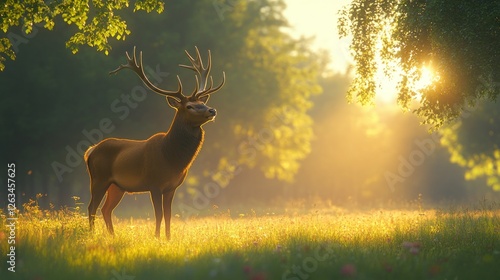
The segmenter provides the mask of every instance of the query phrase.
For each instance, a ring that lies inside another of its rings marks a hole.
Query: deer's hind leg
[[[114,235],[114,231],[112,221],[112,213],[115,207],[118,205],[122,198],[125,192],[116,185],[117,184],[112,183],[109,187],[107,191],[107,196],[104,204],[101,210],[105,222],[109,233],[113,235]]]
[[[109,187],[110,186],[105,183],[99,182],[91,179],[91,199],[88,207],[89,217],[90,230],[93,231],[94,227],[95,217],[97,209],[99,206],[106,192]]]

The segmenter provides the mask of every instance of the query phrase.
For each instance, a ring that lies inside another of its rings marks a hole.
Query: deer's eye
[[[185,108],[189,109],[193,109],[194,108],[190,105],[189,105]]]

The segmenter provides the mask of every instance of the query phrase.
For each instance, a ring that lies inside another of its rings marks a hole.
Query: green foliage
[[[350,47],[356,64],[356,74],[352,84],[347,94],[348,100],[353,100],[354,96],[363,104],[371,103],[376,94],[376,82],[374,76],[377,70],[377,64],[375,59],[378,49],[377,45],[381,40],[384,44],[385,50],[385,58],[388,60],[391,53],[390,36],[384,29],[385,25],[390,17],[397,4],[397,1],[353,1],[351,4],[340,11],[341,16],[338,23],[339,33],[340,37],[345,37],[352,33],[354,37]]]
[[[203,56],[207,49],[211,49],[214,63],[212,74],[216,83],[223,69],[227,74],[227,82],[223,89],[212,96],[209,103],[221,112],[215,123],[206,125],[207,135],[200,157],[197,161],[205,161],[211,157],[217,163],[215,167],[205,167],[197,173],[215,177],[220,176],[219,171],[234,174],[235,168],[259,168],[266,177],[291,182],[299,168],[301,159],[309,154],[313,134],[311,126],[312,120],[308,114],[312,104],[310,99],[321,92],[318,80],[326,59],[313,53],[308,47],[308,40],[294,40],[282,30],[287,24],[283,16],[284,1],[241,1],[233,4],[221,20],[214,8],[214,1],[186,1],[169,4],[169,18],[150,18],[147,26],[163,26],[176,28],[167,28],[160,33],[146,32],[141,35],[144,41],[155,42],[149,50],[144,50],[144,54],[155,59],[167,58],[173,74],[184,73],[174,65],[187,61],[184,54],[173,50],[192,50],[194,45],[198,45]],[[198,11],[189,18],[184,15],[190,11]],[[184,84],[189,85],[189,79],[183,75]]]
[[[5,55],[12,60],[15,59],[15,54],[11,48],[11,45],[10,41],[6,38],[0,38],[0,54],[4,54]],[[7,59],[2,55],[0,55],[0,71],[3,71],[5,67],[4,62]]]
[[[489,106],[479,109],[482,115],[465,120],[457,119],[463,111],[476,105],[479,100],[495,100],[499,93],[500,40],[499,35],[500,1],[472,1],[468,0],[452,1],[437,0],[429,1],[415,1],[405,0],[397,1],[355,0],[342,11],[339,27],[342,36],[353,35],[351,47],[354,55],[356,74],[348,93],[351,100],[355,97],[362,103],[372,102],[377,91],[375,74],[380,66],[398,82],[398,102],[402,108],[408,109],[416,106],[415,113],[434,130],[453,120],[457,121],[442,130],[444,136],[443,143],[449,150],[452,161],[467,169],[466,178],[471,179],[484,176],[488,178],[489,185],[499,190],[497,160],[497,130],[486,129],[486,124],[495,118],[493,109]],[[415,83],[421,78],[423,67],[430,68],[436,78],[429,86],[422,88],[415,87]],[[480,129],[482,133],[471,133]],[[482,151],[474,150],[481,147]]]
[[[134,11],[144,10],[149,13],[150,12],[155,11],[158,13],[162,13],[164,10],[164,3],[160,1],[156,0],[136,0],[135,3]]]
[[[16,92],[1,104],[0,128],[5,132],[4,145],[10,147],[6,152],[9,159],[26,163],[20,166],[23,179],[34,181],[35,188],[26,190],[27,194],[59,192],[60,203],[69,204],[71,195],[79,195],[85,202],[88,195],[88,177],[84,165],[76,159],[68,166],[68,149],[85,149],[84,141],[91,142],[83,131],[95,131],[103,118],[111,120],[114,130],[101,136],[135,139],[146,139],[154,133],[167,131],[174,112],[160,96],[148,91],[140,102],[131,98],[134,89],[143,85],[139,78],[129,70],[109,77],[107,73],[125,62],[125,51],[131,51],[134,45],[144,53],[144,66],[167,74],[159,84],[161,88],[172,89],[176,87],[176,74],[180,75],[187,93],[194,87],[193,73],[177,66],[188,62],[183,50],[193,51],[197,45],[205,60],[208,48],[212,51],[214,83],[218,83],[224,70],[228,78],[225,87],[210,98],[209,104],[219,111],[215,122],[204,127],[207,132],[204,146],[190,173],[194,181],[199,182],[227,176],[222,171],[236,175],[235,169],[258,169],[263,176],[289,182],[293,180],[303,158],[309,154],[313,137],[312,120],[308,113],[312,106],[311,98],[321,91],[318,80],[326,59],[309,50],[307,40],[294,40],[283,31],[287,24],[283,17],[283,1],[239,1],[224,13],[224,21],[219,18],[212,0],[173,1],[168,6],[168,11],[160,16],[132,17],[132,11],[122,11],[132,33],[116,27],[102,27],[99,20],[94,27],[102,29],[86,35],[82,33],[92,26],[92,18],[103,17],[102,24],[116,19],[103,7],[101,16],[96,11],[104,2],[93,2],[88,19],[81,32],[75,35],[71,29],[57,28],[51,32],[40,30],[36,38],[30,39],[29,43],[0,76],[2,92]],[[64,48],[65,37],[82,43],[88,39],[111,45],[104,38],[109,35],[118,36],[122,30],[128,41],[113,44],[113,49],[106,58],[92,49],[81,49],[76,57]],[[51,165],[57,161],[71,170],[62,175],[63,182],[59,182]],[[141,2],[141,8],[159,9],[146,2]],[[117,1],[112,10],[125,5]],[[75,24],[69,12],[65,18]],[[34,175],[24,176],[29,170]],[[132,105],[123,100],[128,97]],[[151,72],[145,71],[154,80]],[[116,111],[120,107],[127,111]]]
[[[353,35],[351,47],[355,61],[356,75],[348,94],[351,99],[355,96],[361,103],[368,103],[372,101],[377,90],[375,76],[378,67],[384,67],[395,78],[399,78],[399,88],[398,102],[404,108],[410,108],[417,96],[419,106],[415,112],[427,123],[437,128],[446,122],[457,117],[463,109],[476,103],[477,99],[483,97],[495,99],[500,90],[491,86],[498,79],[500,60],[499,52],[500,42],[498,29],[500,14],[500,3],[496,1],[473,1],[469,0],[453,1],[437,0],[429,1],[355,0],[342,11],[339,29],[342,36]],[[438,79],[429,86],[419,91],[411,85],[420,78],[422,66],[431,67]],[[390,62],[395,62],[401,67],[402,71],[391,72]],[[379,65],[379,57],[384,65]]]
[[[104,0],[65,0],[53,1],[33,0],[23,1],[7,0],[0,8],[0,27],[7,38],[0,38],[0,70],[4,69],[5,56],[11,59],[15,59],[15,54],[11,46],[5,42],[13,34],[11,30],[19,25],[25,34],[30,34],[35,26],[42,27],[49,30],[53,29],[59,16],[66,24],[76,26],[78,31],[67,41],[66,45],[74,53],[78,52],[80,46],[85,44],[107,54],[111,51],[111,46],[108,41],[110,37],[119,40],[124,40],[130,33],[126,23],[118,13],[121,10],[129,6],[129,0],[116,0],[112,1]],[[159,0],[144,0],[135,2],[134,11],[143,10],[148,12],[155,11],[159,13],[163,12],[164,8],[163,2]]]
[[[233,108],[247,108],[247,112],[234,112],[230,129],[236,134],[237,140],[233,145],[239,153],[230,155],[241,164],[251,167],[258,166],[267,178],[274,178],[291,182],[300,165],[300,160],[310,153],[310,143],[313,137],[312,120],[307,113],[312,106],[311,97],[321,92],[318,80],[326,59],[311,52],[308,48],[308,42],[303,40],[299,41],[292,39],[280,29],[287,25],[282,17],[283,5],[270,3],[264,4],[255,3],[241,4],[242,14],[235,18],[237,26],[247,22],[252,22],[245,27],[247,36],[243,39],[244,45],[236,52],[236,56],[231,60],[239,63],[230,65],[227,73],[233,73],[235,81],[226,89],[229,94],[240,94],[242,98],[232,103]],[[261,12],[265,9],[266,13]]]
[[[115,220],[116,237],[108,236],[101,217],[97,218],[96,231],[89,234],[87,218],[69,210],[42,210],[33,202],[29,202],[18,218],[16,232],[16,273],[11,273],[5,268],[0,271],[1,279],[77,279],[113,279],[118,277],[141,279],[285,279],[303,278],[314,279],[435,279],[495,279],[500,272],[498,264],[500,258],[498,233],[500,223],[497,204],[480,208],[469,207],[453,211],[447,210],[408,210],[351,212],[343,209],[317,208],[305,211],[303,207],[282,209],[289,215],[257,214],[253,211],[234,213],[226,211],[216,211],[211,217],[193,218],[187,221],[174,217],[172,224],[172,239],[168,242],[154,238],[154,221],[138,219]],[[0,230],[0,253],[5,256],[9,253],[7,239],[10,234],[9,228],[4,226]],[[7,224],[5,217],[0,211],[0,223]]]
[[[441,144],[448,149],[450,156],[450,161],[464,167],[466,171],[465,176],[466,180],[472,180],[480,178],[486,178],[486,183],[495,190],[500,191],[500,122],[499,107],[498,103],[488,102],[481,102],[474,111],[467,114],[452,124],[446,126],[440,130],[442,137]]]

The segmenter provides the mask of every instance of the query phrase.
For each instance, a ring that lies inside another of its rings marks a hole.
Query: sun
[[[340,39],[337,28],[333,28],[337,25],[339,18],[339,14],[335,12],[349,4],[352,0],[339,0],[335,1],[313,0],[306,2],[299,0],[286,0],[287,7],[284,13],[290,23],[292,28],[288,30],[292,36],[299,38],[302,36],[314,37],[312,44],[313,49],[320,50],[327,50],[331,58],[331,62],[327,68],[335,73],[347,74],[350,65],[356,64],[349,49],[352,38],[347,37]],[[397,87],[403,76],[412,76],[416,70],[421,72],[420,78],[412,84],[412,89],[416,89],[417,94],[414,98],[418,101],[421,96],[417,93],[433,83],[436,79],[436,75],[433,70],[431,63],[428,63],[410,73],[404,73],[398,61],[388,61],[381,58],[380,56],[383,46],[382,40],[377,42],[375,53],[375,61],[377,69],[375,75],[376,87],[377,87],[374,101],[376,105],[383,105],[384,109],[398,108],[397,102],[398,92]],[[381,33],[387,38],[391,38],[392,26],[389,21]],[[309,15],[315,15],[313,18]]]
[[[420,78],[414,82],[412,89],[417,92],[422,91],[422,90],[427,88],[431,85],[436,82],[440,79],[440,76],[436,74],[434,70],[433,69],[431,64],[427,64],[429,65],[425,65],[420,68]]]
[[[422,92],[440,79],[440,77],[433,68],[431,62],[425,64],[419,68],[415,68],[408,73],[405,72],[398,63],[394,61],[388,62],[390,65],[386,65],[387,62],[383,62],[381,60],[377,61],[378,67],[375,76],[375,80],[377,84],[376,99],[376,104],[389,105],[397,105],[398,89],[398,84],[404,76],[410,76],[419,77],[418,79],[410,80],[410,89],[415,93],[414,100],[416,101],[420,101],[422,97]],[[391,69],[389,72],[382,70],[387,66]]]

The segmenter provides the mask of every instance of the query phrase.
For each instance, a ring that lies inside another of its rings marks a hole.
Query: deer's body
[[[112,138],[104,140],[90,150],[88,157],[88,167],[93,176],[92,180],[100,181],[107,184],[115,183],[123,191],[132,193],[150,191],[161,186],[161,192],[173,190],[181,184],[202,145],[204,132],[200,127],[196,134],[171,130],[167,133],[158,133],[146,140],[140,141]],[[134,158],[133,162],[128,159]],[[176,134],[175,138],[172,134]]]
[[[145,140],[140,141],[114,138],[106,139],[86,151],[85,158],[91,179],[91,200],[89,204],[89,220],[91,229],[93,229],[96,211],[104,196],[107,192],[106,200],[102,209],[103,217],[109,232],[114,233],[111,217],[113,209],[117,206],[125,193],[150,192],[155,212],[156,224],[156,237],[160,235],[161,218],[165,216],[166,230],[166,237],[170,237],[171,204],[175,191],[183,182],[191,165],[201,148],[204,138],[204,132],[201,126],[207,122],[214,119],[216,114],[215,110],[205,105],[210,93],[214,92],[221,88],[224,82],[217,88],[212,89],[212,85],[206,90],[206,83],[210,69],[210,55],[208,67],[204,70],[198,50],[196,49],[198,57],[194,59],[188,54],[193,66],[182,66],[196,71],[202,78],[202,87],[198,91],[198,77],[196,89],[191,96],[187,97],[182,95],[182,85],[179,78],[179,90],[175,92],[170,92],[158,89],[147,80],[142,69],[142,57],[139,66],[136,62],[135,51],[133,61],[129,56],[129,64],[118,68],[115,72],[125,68],[130,68],[135,71],[149,88],[156,92],[167,96],[167,100],[172,107],[176,109],[176,113],[169,130],[165,133],[158,133]]]

